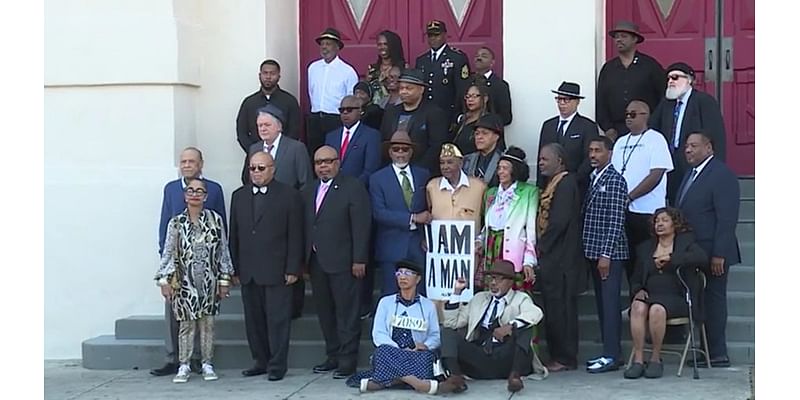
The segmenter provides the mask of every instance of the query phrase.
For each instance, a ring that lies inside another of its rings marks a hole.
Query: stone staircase
[[[727,329],[729,353],[732,362],[736,364],[755,364],[755,268],[755,235],[754,178],[741,178],[740,182],[742,199],[737,233],[743,258],[742,263],[731,268],[728,285],[729,320]],[[164,356],[163,343],[164,324],[162,315],[130,316],[116,321],[114,334],[100,336],[86,340],[82,343],[83,367],[91,369],[147,369],[162,365]],[[240,292],[234,289],[230,298],[223,301],[216,325],[215,365],[219,368],[247,368],[253,364],[245,337],[243,311]],[[304,316],[292,323],[289,368],[310,368],[324,359],[324,343],[315,312],[314,302],[308,290],[306,297]],[[596,315],[594,294],[590,291],[579,296],[579,330],[581,339],[579,361],[599,354],[601,349],[599,326]],[[359,357],[361,365],[366,365],[373,348],[370,338],[372,320],[365,320],[362,325],[362,338]],[[623,355],[630,350],[630,334],[627,322],[623,322]],[[627,287],[623,287],[623,305],[628,302]]]

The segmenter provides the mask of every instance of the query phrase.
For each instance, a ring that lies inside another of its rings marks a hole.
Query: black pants
[[[291,288],[282,284],[266,286],[251,282],[242,285],[242,299],[244,307],[245,325],[247,338],[251,354],[256,363],[256,367],[265,368],[270,372],[282,375],[286,373],[290,334],[291,296]]]
[[[311,280],[313,295],[317,308],[317,314],[326,344],[326,354],[329,359],[337,361],[341,370],[349,370],[356,369],[361,329],[359,317],[360,291],[360,281],[353,276],[351,270],[335,273],[328,273],[322,270],[315,254],[312,253],[311,262]]]
[[[575,368],[577,367],[578,344],[579,343],[578,326],[577,296],[573,295],[572,291],[567,283],[567,277],[558,272],[542,289],[545,323],[545,337],[551,361],[555,361],[563,365]]]
[[[533,329],[529,328],[520,330],[514,329],[511,337],[506,337],[504,342],[493,346],[491,354],[486,353],[483,346],[477,343],[470,342],[465,339],[466,329],[457,330],[441,327],[441,356],[451,374],[465,374],[474,379],[506,379],[513,372],[517,373],[522,376],[532,373],[533,352],[530,345],[533,335]]]
[[[726,341],[726,328],[728,316],[727,301],[727,284],[730,265],[724,264],[724,274],[721,276],[715,276],[711,274],[707,274],[707,284],[705,290],[705,306],[706,326],[708,337],[710,358],[715,359],[728,357]]]
[[[628,211],[626,214],[626,221],[625,226],[629,247],[629,259],[625,264],[626,275],[629,283],[633,273],[636,259],[636,249],[639,245],[652,237],[651,231],[652,229],[652,214],[648,214],[636,213]]]
[[[341,121],[339,116],[335,114],[319,113],[310,113],[307,118],[306,131],[306,144],[309,155],[313,163],[313,154],[318,148],[324,145],[326,134],[342,126]]]
[[[291,318],[294,319],[298,318],[302,316],[305,300],[305,293],[306,283],[302,272],[298,277],[297,281],[293,284],[290,287],[292,291],[292,313]]]

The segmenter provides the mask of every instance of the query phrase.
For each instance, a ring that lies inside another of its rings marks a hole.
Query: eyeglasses
[[[670,74],[672,75],[668,75],[669,80],[676,81],[680,79],[681,78],[687,78],[688,80],[689,76],[688,75],[678,74]]]
[[[338,161],[338,158],[328,158],[326,159],[315,159],[314,161],[315,165],[319,166],[324,165],[328,165],[332,164],[336,161]]]
[[[362,108],[360,107],[342,107],[338,108],[339,112],[343,114],[344,113],[349,113],[355,110],[359,110]]]
[[[568,97],[562,97],[558,96],[553,99],[555,99],[557,103],[568,103],[575,99]]]
[[[626,112],[625,115],[626,118],[634,119],[635,118],[638,116],[643,115],[648,115],[648,113],[644,112],[640,112],[633,111],[629,112]]]
[[[193,189],[195,188],[187,187],[184,191],[187,195],[192,196],[201,196],[206,195],[207,191],[201,188]]]
[[[407,153],[412,149],[408,146],[392,146],[391,149],[392,152],[403,153]]]
[[[257,170],[261,172],[265,171],[267,168],[271,168],[275,165],[258,165],[256,166],[252,165],[248,167],[250,171],[254,172]]]
[[[464,99],[468,99],[479,98],[483,96],[482,94],[465,94]]]
[[[404,276],[416,276],[417,274],[416,272],[411,270],[405,269],[399,269],[395,272],[395,276],[397,277]]]

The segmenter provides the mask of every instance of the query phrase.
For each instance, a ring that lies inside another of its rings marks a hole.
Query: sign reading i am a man
[[[436,220],[431,222],[426,232],[427,250],[425,279],[426,283],[427,297],[433,300],[448,300],[453,291],[454,285],[459,278],[465,278],[467,286],[461,293],[461,301],[467,301],[472,298],[474,291],[472,284],[474,279],[475,269],[474,245],[475,239],[474,221],[448,220]]]

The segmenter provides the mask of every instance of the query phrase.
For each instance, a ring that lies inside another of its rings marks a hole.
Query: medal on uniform
[[[443,85],[447,85],[449,82],[447,78],[443,78],[442,83]]]
[[[467,79],[469,75],[469,69],[466,63],[462,68],[461,73],[461,78],[463,79]]]
[[[454,66],[453,62],[448,58],[441,64],[441,66],[443,70],[444,75],[447,75],[449,70],[453,68]]]

